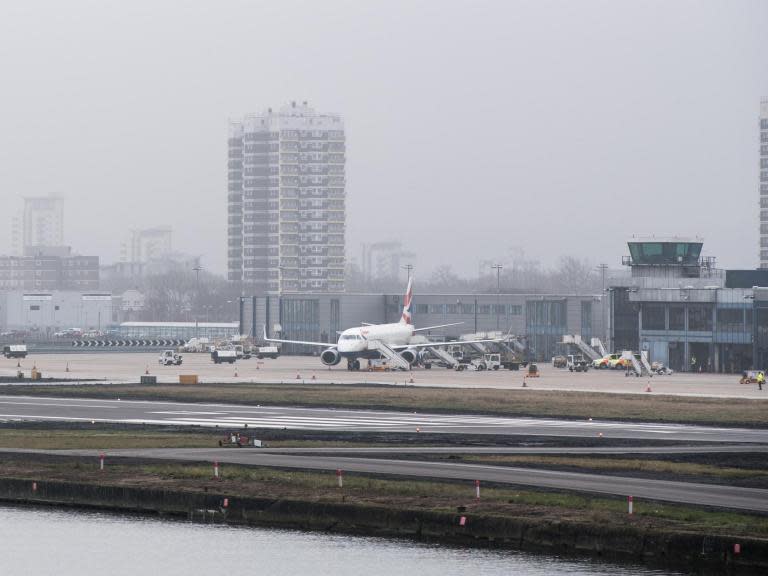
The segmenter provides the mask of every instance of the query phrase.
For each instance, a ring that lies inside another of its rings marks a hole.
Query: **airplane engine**
[[[419,361],[420,357],[419,351],[413,348],[409,348],[404,350],[400,353],[401,357],[409,363],[409,364],[413,364]]]
[[[330,366],[334,366],[338,364],[341,360],[341,356],[336,348],[328,348],[321,353],[320,358],[323,364]]]

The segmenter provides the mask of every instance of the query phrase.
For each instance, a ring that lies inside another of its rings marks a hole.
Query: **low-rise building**
[[[74,255],[62,256],[41,252],[35,255],[21,256],[0,256],[0,291],[33,290],[99,290],[99,257]]]
[[[47,338],[58,332],[75,329],[82,332],[89,331],[103,331],[118,319],[118,310],[113,306],[112,295],[108,293],[91,291],[87,292],[71,291],[12,291],[0,293],[0,331],[22,331],[34,337]]]

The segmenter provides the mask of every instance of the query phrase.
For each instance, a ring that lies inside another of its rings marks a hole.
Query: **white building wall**
[[[112,323],[113,307],[112,295],[105,293],[91,293],[55,291],[51,292],[10,292],[0,293],[0,330],[5,331],[17,330],[34,331],[45,333],[51,333],[69,328],[79,328],[83,330],[104,330]]]

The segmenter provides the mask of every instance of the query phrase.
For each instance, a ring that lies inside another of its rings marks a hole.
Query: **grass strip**
[[[492,464],[513,466],[560,467],[576,468],[600,472],[647,472],[660,475],[670,474],[677,475],[708,476],[721,479],[756,478],[768,480],[768,469],[759,470],[733,467],[722,467],[717,465],[663,460],[602,457],[598,458],[558,456],[500,455],[482,455],[466,454],[453,457],[464,462],[476,464]]]
[[[176,464],[116,464],[108,462],[104,472],[98,472],[96,460],[33,461],[15,458],[6,460],[0,468],[0,477],[25,478],[36,481],[52,480],[155,488],[167,490],[194,491],[213,491],[224,494],[279,499],[291,499],[315,502],[343,502],[387,507],[392,509],[455,512],[460,505],[470,514],[517,518],[536,518],[546,521],[590,522],[620,527],[630,523],[642,528],[724,535],[740,535],[763,538],[768,537],[768,517],[746,513],[711,510],[690,506],[635,500],[635,515],[628,517],[625,500],[618,498],[579,495],[575,493],[483,486],[480,501],[474,499],[474,485],[470,482],[449,482],[407,479],[376,478],[360,474],[345,474],[343,489],[338,488],[335,473],[291,471],[268,468],[222,465],[220,480],[212,479],[212,466]]]

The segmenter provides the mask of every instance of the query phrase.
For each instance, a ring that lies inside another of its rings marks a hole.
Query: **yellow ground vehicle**
[[[754,384],[758,383],[758,376],[762,371],[764,375],[765,374],[763,371],[757,370],[747,370],[742,373],[742,376],[739,382],[741,384]]]

